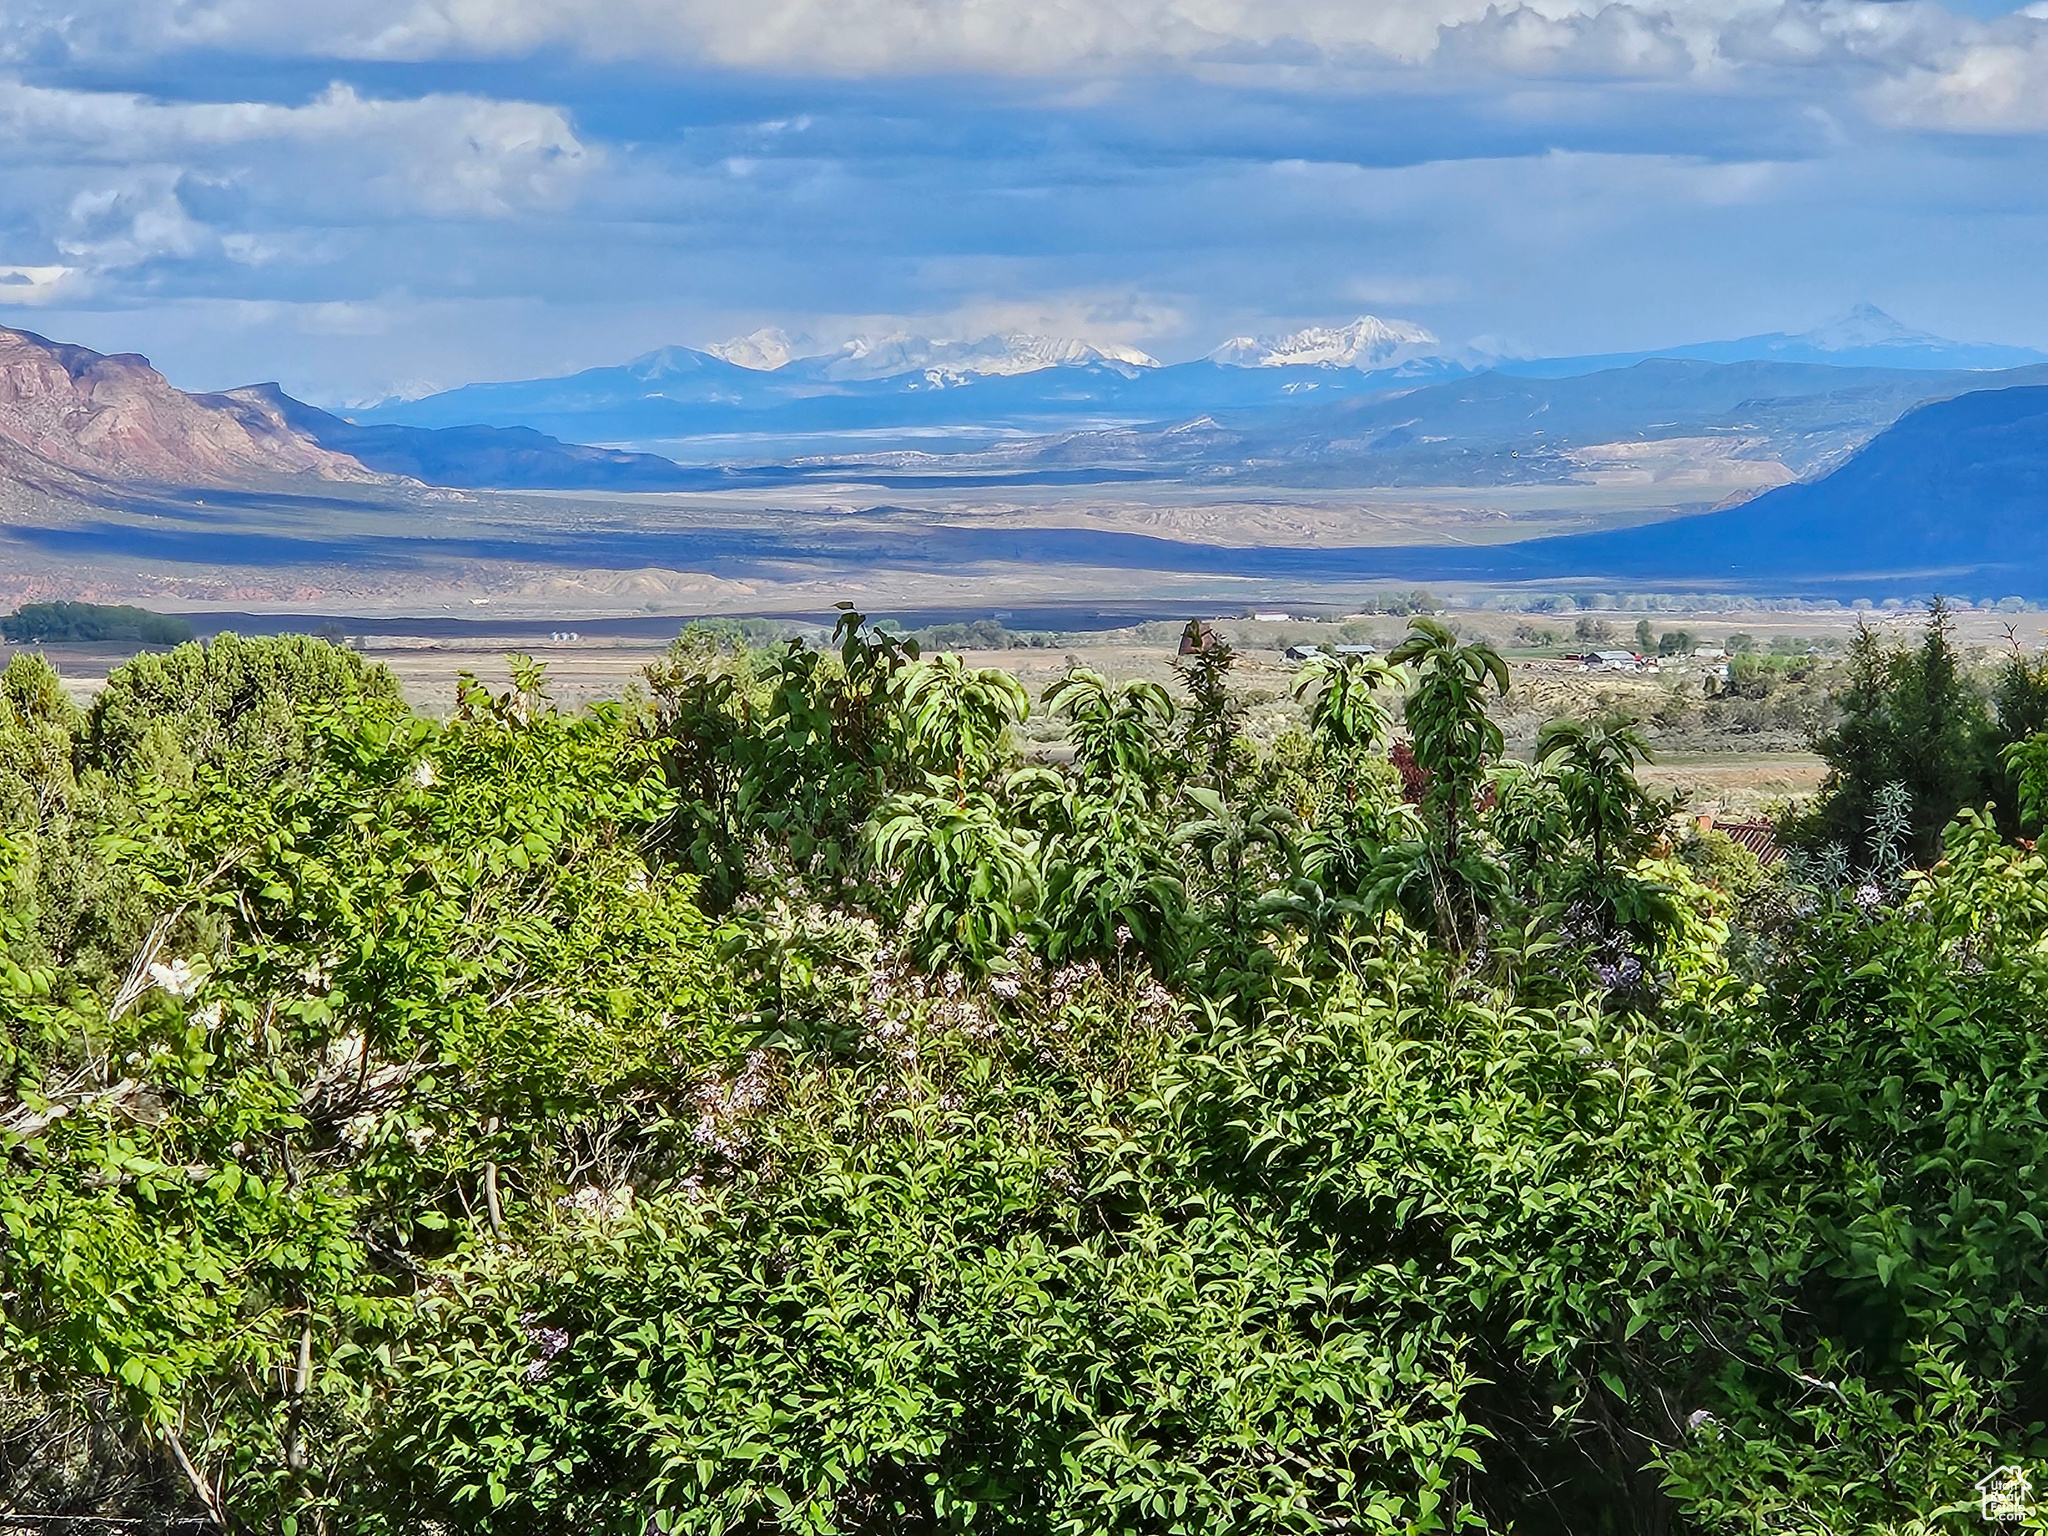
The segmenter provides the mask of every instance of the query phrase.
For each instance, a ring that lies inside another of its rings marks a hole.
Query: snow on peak
[[[737,366],[757,371],[771,371],[781,368],[799,355],[797,341],[780,328],[764,327],[744,336],[704,348],[707,353]]]
[[[1804,334],[1800,339],[1823,351],[1840,351],[1879,346],[1948,345],[1942,339],[1907,326],[1873,305],[1862,302],[1835,319]]]
[[[1282,337],[1233,337],[1207,355],[1212,362],[1233,367],[1269,367],[1315,365],[1358,368],[1361,372],[1389,368],[1420,358],[1442,355],[1441,343],[1431,332],[1408,321],[1381,319],[1368,314],[1343,327],[1310,327]]]
[[[986,336],[975,340],[934,340],[903,332],[880,337],[857,336],[844,344],[836,354],[821,360],[825,376],[836,379],[875,379],[937,369],[949,374],[1010,375],[1063,366],[1106,364],[1127,368],[1159,367],[1155,359],[1138,350],[1115,343],[1096,343],[1081,339],[1020,334]]]

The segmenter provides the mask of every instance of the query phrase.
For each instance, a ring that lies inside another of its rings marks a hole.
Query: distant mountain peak
[[[1347,326],[1313,325],[1287,336],[1233,336],[1209,355],[1209,361],[1231,368],[1279,368],[1298,367],[1355,368],[1363,372],[1396,367],[1421,357],[1441,357],[1444,343],[1411,320],[1383,320],[1377,315],[1361,315]]]
[[[1828,322],[1804,333],[1800,339],[1824,350],[1846,350],[1854,348],[1889,345],[1948,345],[1944,339],[1909,327],[1870,303],[1859,303]]]
[[[936,340],[908,333],[894,333],[880,337],[856,336],[844,343],[836,353],[806,361],[825,377],[842,380],[887,378],[917,372],[936,372],[947,375],[1016,375],[1055,367],[1105,364],[1124,369],[1157,368],[1159,362],[1140,350],[1117,343],[1023,333],[991,335],[971,340]]]
[[[1874,364],[1882,366],[1992,368],[2020,366],[2044,360],[2044,353],[2012,345],[1960,342],[1908,326],[1872,304],[1861,302],[1835,318],[1807,332],[1791,336],[1781,334],[1745,339],[1752,345],[1760,344],[1769,355],[1827,362]]]
[[[708,354],[740,367],[756,371],[771,371],[781,368],[799,356],[799,341],[780,328],[764,326],[744,336],[704,348]]]

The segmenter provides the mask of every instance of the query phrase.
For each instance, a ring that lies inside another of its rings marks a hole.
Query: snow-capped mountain
[[[1157,368],[1157,361],[1139,350],[1114,343],[1099,343],[1077,338],[1023,334],[991,335],[971,340],[936,340],[904,332],[879,337],[857,336],[847,341],[834,353],[800,361],[800,370],[813,377],[836,381],[885,379],[913,373],[934,372],[947,375],[1018,375],[1056,367],[1101,364],[1123,370]]]
[[[1439,342],[1419,325],[1373,317],[1266,338],[1238,337],[1200,360],[1161,365],[1131,347],[1029,334],[940,341],[906,332],[859,337],[824,355],[785,355],[808,350],[802,339],[769,329],[706,349],[672,346],[570,376],[479,384],[350,413],[361,426],[524,428],[572,444],[592,444],[702,462],[818,456],[850,443],[864,453],[896,441],[929,453],[931,445],[1110,431],[1135,431],[1147,443],[1177,424],[1213,419],[1247,442],[1270,444],[1280,458],[1322,453],[1301,446],[1315,434],[1293,428],[1352,402],[1389,401],[1446,381],[1496,378],[1456,396],[1478,399],[1517,380],[1605,376],[1591,387],[1628,406],[1608,424],[1618,433],[1683,417],[1696,370],[1636,369],[1650,357],[1742,367],[1724,374],[1709,365],[1703,375],[1752,399],[1819,396],[1882,385],[1900,409],[1968,377],[1956,372],[2048,362],[2025,348],[1962,345],[1915,332],[1866,305],[1815,331],[1696,343],[1653,353],[1505,361]],[[1412,430],[1431,443],[1450,440],[1443,429],[1416,424]],[[1385,434],[1373,438],[1375,454],[1393,451]]]
[[[1685,344],[1648,351],[1505,361],[1496,365],[1503,371],[1526,376],[1557,377],[1631,365],[1650,358],[1682,358],[1724,363],[1751,361],[1795,362],[1840,367],[1873,367],[1924,370],[1993,370],[2032,366],[2048,360],[2047,353],[2008,344],[1959,342],[1907,326],[1874,306],[1863,302],[1824,324],[1802,333],[1766,333],[1729,340]]]
[[[803,355],[799,349],[802,343],[779,328],[765,326],[745,336],[703,348],[705,352],[735,365],[757,371],[773,371]]]
[[[1769,345],[1774,356],[1798,356],[1809,360],[1883,366],[1993,368],[2023,366],[2043,360],[2043,354],[2032,349],[1995,344],[1962,343],[1907,326],[1873,305],[1861,302],[1833,320],[1799,335],[1756,338]]]
[[[1907,326],[1874,305],[1859,303],[1831,321],[1808,331],[1796,338],[1824,352],[1840,352],[1872,347],[1900,346],[1953,345],[1945,339]]]
[[[1310,327],[1282,337],[1233,337],[1208,354],[1210,362],[1235,367],[1323,366],[1379,371],[1422,359],[1443,358],[1444,348],[1434,333],[1410,322],[1366,315],[1343,327]]]

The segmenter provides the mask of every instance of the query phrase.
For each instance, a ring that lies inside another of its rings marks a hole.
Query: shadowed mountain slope
[[[531,429],[476,426],[434,429],[391,425],[361,426],[293,399],[274,384],[258,384],[231,391],[226,396],[326,449],[348,455],[377,472],[408,477],[431,485],[486,489],[563,489],[640,491],[693,488],[706,482],[704,471],[689,471],[660,456],[566,443]]]
[[[1778,488],[1733,509],[1630,530],[1533,542],[1520,548],[1532,562],[1589,575],[1721,575],[1743,580],[1891,573],[1899,576],[2000,578],[2004,590],[2034,597],[2048,592],[2048,387],[2033,386],[1973,392],[1915,408],[1824,479]]]

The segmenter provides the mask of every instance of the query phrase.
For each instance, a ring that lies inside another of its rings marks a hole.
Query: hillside
[[[1295,551],[1233,550],[1224,557],[1241,572],[1482,582],[1623,581],[1647,587],[1695,586],[1775,592],[1948,593],[2048,596],[2048,386],[2033,385],[1976,391],[1916,407],[1821,479],[1783,486],[1732,508],[1632,528],[1478,547],[1325,548],[1310,562]],[[1176,567],[1196,553],[1157,551],[1150,558],[1163,568]],[[1219,552],[1201,551],[1203,561],[1214,562]]]
[[[230,391],[227,397],[279,426],[383,474],[402,476],[435,486],[501,489],[571,489],[637,491],[693,488],[706,478],[655,455],[573,445],[525,427],[501,428],[478,426],[431,429],[391,425],[361,426],[291,398],[275,384],[258,384]]]
[[[1936,585],[1948,579],[2036,597],[2048,591],[2048,386],[1977,391],[1915,408],[1825,478],[1772,491],[1734,509],[1637,529],[1537,542],[1525,547],[1526,559],[1547,569],[1593,575],[1730,579],[1745,582],[1851,578],[1873,573]]]
[[[144,358],[133,354],[106,355],[23,331],[0,329],[0,467],[8,479],[57,493],[82,494],[93,480],[143,481],[192,486],[227,486],[281,478],[304,478],[340,482],[377,480],[376,474],[348,455],[332,451],[228,397],[188,394],[173,387]]]
[[[410,482],[463,488],[631,490],[687,489],[705,478],[652,455],[578,446],[523,428],[468,427],[446,430],[356,425],[292,398],[272,383],[209,394],[179,391],[138,354],[104,354],[23,331],[0,329],[0,506],[32,506],[38,498],[96,505],[130,498],[144,488],[280,490],[311,481],[372,487]]]

